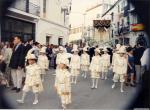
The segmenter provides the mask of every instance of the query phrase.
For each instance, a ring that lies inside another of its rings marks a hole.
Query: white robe
[[[37,64],[34,64],[26,66],[26,75],[25,84],[23,88],[24,89],[22,90],[28,92],[31,88],[34,93],[35,93],[44,91],[43,90],[43,87],[40,75],[41,73],[40,68]],[[36,86],[37,85],[39,86]]]

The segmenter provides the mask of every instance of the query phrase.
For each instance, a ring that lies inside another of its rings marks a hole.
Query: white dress
[[[117,71],[116,70],[116,61],[118,58],[118,54],[117,53],[113,53],[112,63],[113,67],[113,72]]]
[[[71,73],[72,76],[78,76],[80,73],[79,68],[80,70],[80,56],[78,55],[72,55],[70,63]]]
[[[41,74],[46,74],[46,71],[44,70],[48,70],[49,66],[49,61],[46,55],[39,55],[37,64],[38,64],[41,69]]]
[[[43,87],[40,75],[41,73],[40,67],[36,64],[34,64],[26,66],[26,75],[25,84],[23,88],[23,91],[27,92],[31,90],[34,92],[32,93],[38,93],[43,91]]]
[[[67,69],[62,69],[64,70],[60,69],[57,69],[56,72],[55,85],[54,85],[57,91],[57,92],[61,99],[61,102],[64,104],[70,104],[71,102],[71,85],[70,78],[71,74],[69,73]]]
[[[88,54],[86,53],[84,54],[82,54],[81,57],[81,69],[84,71],[88,71],[90,63],[90,58]]]
[[[64,52],[62,53],[58,53],[56,59],[56,63],[57,65],[60,64],[61,60],[65,58],[63,57],[66,57],[66,53]]]
[[[121,57],[119,55],[117,60],[116,58],[116,62],[114,66],[116,67],[115,73],[113,78],[114,82],[118,82],[119,79],[121,81],[119,82],[124,82],[125,81],[125,77],[124,77],[127,72],[127,59],[125,57]]]
[[[91,78],[100,78],[100,74],[102,66],[101,59],[102,58],[98,55],[99,56],[93,56],[92,59],[90,66],[90,68],[89,68],[91,71]]]
[[[102,72],[108,72],[108,71],[110,64],[110,55],[107,54],[103,54],[102,57],[102,62],[101,60],[102,64]]]

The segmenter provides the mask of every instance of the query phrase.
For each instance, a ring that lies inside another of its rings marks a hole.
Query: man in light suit
[[[13,86],[12,90],[16,90],[16,92],[20,92],[21,87],[22,85],[23,69],[25,65],[25,48],[23,44],[22,45],[21,37],[19,36],[15,36],[14,39],[13,44],[14,42],[14,47],[13,52],[11,57],[9,66],[11,69],[11,74],[13,81],[14,88]]]

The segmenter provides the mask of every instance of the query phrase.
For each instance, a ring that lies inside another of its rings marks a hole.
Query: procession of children
[[[99,80],[112,80],[112,85],[109,86],[113,89],[116,87],[116,84],[119,80],[120,84],[120,92],[124,92],[124,85],[126,81],[128,62],[128,56],[126,53],[127,47],[123,45],[117,44],[115,49],[113,53],[112,62],[111,61],[111,57],[108,53],[108,47],[104,46],[105,47],[96,47],[94,50],[94,55],[91,59],[91,61],[90,62],[89,48],[90,47],[86,46],[82,49],[82,53],[79,57],[79,50],[80,52],[78,45],[73,45],[72,52],[73,53],[67,53],[64,47],[60,45],[57,51],[56,64],[55,77],[54,88],[56,92],[60,98],[61,105],[63,109],[66,109],[68,105],[72,103],[72,88],[71,90],[72,85],[75,85],[80,84],[79,78],[80,76],[87,80],[88,80],[87,77],[90,76],[91,80],[91,84],[89,88],[93,89],[97,89],[98,88]],[[33,105],[38,104],[39,100],[39,95],[43,90],[44,92],[43,83],[45,80],[45,75],[49,70],[49,63],[48,59],[46,55],[46,47],[42,46],[44,47],[39,48],[38,56],[34,54],[34,50],[33,48],[29,50],[26,56],[25,77],[25,82],[22,91],[23,91],[21,99],[16,100],[19,103],[24,103],[25,98],[28,92],[31,91],[34,93],[34,97]],[[113,78],[108,78],[109,73],[113,74]]]

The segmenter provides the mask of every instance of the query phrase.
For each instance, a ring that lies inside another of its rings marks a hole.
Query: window
[[[49,45],[50,43],[50,39],[51,37],[50,36],[46,36],[46,45]]]
[[[58,38],[58,45],[63,45],[63,38]]]

